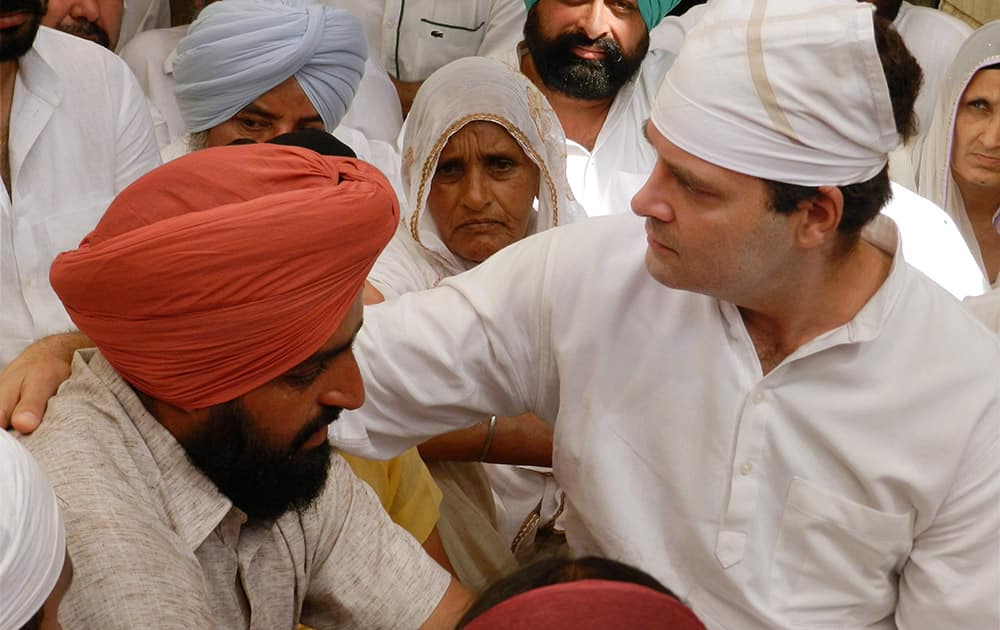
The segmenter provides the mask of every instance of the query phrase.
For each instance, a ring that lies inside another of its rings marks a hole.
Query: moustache
[[[106,48],[110,48],[110,41],[108,33],[97,24],[83,19],[73,19],[72,21],[59,23],[58,29],[66,33],[93,41]]]
[[[44,15],[46,8],[42,4],[42,0],[0,0],[0,14],[9,13],[24,12],[37,15]]]
[[[623,57],[623,52],[620,46],[614,39],[608,38],[591,39],[583,32],[578,30],[562,34],[556,37],[552,43],[553,47],[567,54],[572,48],[577,46],[594,47],[599,49],[609,59],[616,63],[622,61]]]
[[[307,424],[296,436],[292,443],[290,450],[291,453],[297,453],[308,439],[316,432],[328,426],[338,419],[343,409],[338,407],[326,407],[321,413]]]

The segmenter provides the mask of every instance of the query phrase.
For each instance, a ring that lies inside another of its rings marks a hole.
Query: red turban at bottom
[[[490,608],[463,627],[469,630],[602,630],[612,628],[632,628],[646,630],[705,630],[704,626],[690,609],[674,597],[634,583],[615,581],[587,579],[545,586],[519,594]]]
[[[100,222],[76,250],[59,254],[50,271],[51,284],[80,331],[88,335],[122,377],[150,396],[185,409],[202,408],[230,401],[288,371],[321,348],[338,328],[361,289],[373,262],[394,232],[399,216],[398,202],[387,180],[376,168],[355,159],[327,157],[296,147],[261,144],[203,149],[171,162],[140,178],[117,197]]]

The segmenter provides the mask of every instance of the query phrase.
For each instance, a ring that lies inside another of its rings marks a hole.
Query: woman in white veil
[[[961,140],[966,110],[977,109],[981,104],[968,102],[967,93],[971,84],[984,78],[984,72],[1000,79],[1000,21],[992,21],[974,32],[962,46],[943,80],[929,130],[911,145],[896,151],[890,158],[890,175],[892,179],[936,203],[952,217],[979,265],[987,285],[997,288],[998,275],[994,265],[987,264],[992,249],[1000,255],[1000,238],[996,231],[997,212],[1000,207],[1000,161],[997,165],[996,187],[991,199],[976,195],[986,203],[973,202],[972,193],[967,186],[964,194],[961,175],[955,180],[968,156]],[[994,146],[993,158],[1000,159],[1000,147]]]
[[[398,231],[370,273],[366,304],[437,286],[441,280],[470,269],[500,248],[541,231],[583,219],[586,215],[573,198],[565,173],[565,138],[559,122],[543,95],[521,73],[495,60],[471,56],[448,64],[429,77],[419,90],[406,123],[402,152],[402,177],[407,199]],[[474,428],[432,440],[420,448],[444,495],[438,527],[451,562],[462,581],[473,588],[482,587],[536,554],[536,532],[552,531],[561,506],[561,496],[548,469],[478,463],[474,460],[531,463],[532,452],[551,461],[551,427],[529,413],[518,418],[494,418]],[[442,200],[443,191],[470,185],[477,187],[475,203],[460,198],[464,193],[451,193],[452,204]],[[453,229],[467,219],[478,224],[470,230]],[[470,141],[479,148],[461,154]]]

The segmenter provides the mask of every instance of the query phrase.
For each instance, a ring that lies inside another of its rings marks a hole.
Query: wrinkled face
[[[427,199],[427,207],[445,244],[451,252],[464,259],[478,263],[526,235],[534,200],[539,190],[539,170],[510,134],[500,125],[485,121],[472,121],[450,137],[440,155]]]
[[[763,180],[714,165],[684,151],[672,143],[647,122],[645,133],[659,156],[647,182],[632,200],[633,213],[646,218],[647,248],[645,261],[649,273],[659,282],[670,287],[698,292],[735,302],[745,296],[757,295],[781,272],[794,241],[789,218],[772,210],[770,196]]]
[[[23,55],[31,48],[47,6],[44,0],[0,0],[0,62],[16,60]]]
[[[955,120],[951,167],[953,177],[963,192],[973,189],[987,189],[1000,195],[1000,69],[984,69],[976,73],[960,99]]]
[[[42,24],[94,42],[109,49],[114,50],[118,43],[123,12],[123,0],[49,0],[49,5]]]
[[[324,125],[321,117],[294,77],[290,77],[282,83],[266,92],[230,119],[208,130],[206,147],[225,146],[238,139],[248,139],[257,142],[265,142],[279,135],[304,129],[324,129]]]
[[[253,390],[234,401],[211,409],[199,435],[184,444],[190,458],[236,506],[252,518],[273,519],[290,510],[307,508],[325,485],[332,450],[326,438],[328,425],[338,417],[342,409],[355,409],[364,402],[364,389],[351,345],[362,321],[362,304],[359,294],[345,320],[326,344],[307,360],[272,381]]]
[[[540,0],[528,13],[524,31],[525,41],[536,69],[546,86],[575,98],[597,100],[613,97],[638,69],[649,47],[649,36],[636,0]]]

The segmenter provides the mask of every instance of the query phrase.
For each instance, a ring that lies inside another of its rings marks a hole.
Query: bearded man
[[[502,59],[519,68],[543,93],[557,114],[567,139],[567,175],[574,193],[590,216],[627,213],[631,198],[645,180],[655,161],[655,154],[643,140],[641,132],[657,90],[674,57],[672,53],[649,49],[649,32],[678,1],[674,0],[525,0],[528,11],[524,29],[524,40]]]
[[[111,50],[115,50],[118,44],[124,10],[124,0],[49,0],[48,9],[42,21],[43,25],[89,40]]]
[[[78,249],[60,254],[52,268],[53,284],[77,325],[98,348],[78,353],[63,395],[52,400],[49,422],[24,442],[48,474],[62,504],[75,577],[60,611],[66,628],[133,628],[151,624],[172,628],[292,628],[300,621],[314,627],[453,627],[469,596],[409,535],[390,521],[370,489],[356,478],[341,458],[332,458],[325,431],[342,410],[360,406],[365,393],[350,346],[362,323],[361,290],[367,273],[398,223],[398,205],[389,183],[374,167],[353,159],[326,157],[299,147],[253,144],[202,150],[153,171],[120,195]]]
[[[125,64],[112,53],[75,37],[39,25],[47,9],[46,0],[0,0],[0,236],[0,291],[4,314],[0,324],[0,367],[5,366],[28,344],[46,335],[70,329],[71,323],[48,283],[48,268],[57,253],[75,246],[95,224],[116,194],[160,162],[151,119],[142,92]]]

